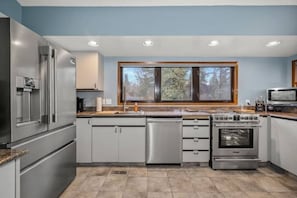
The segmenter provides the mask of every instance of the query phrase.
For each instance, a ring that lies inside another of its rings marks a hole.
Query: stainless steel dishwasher
[[[161,117],[155,118],[147,118],[147,147],[146,152],[147,150],[146,163],[149,164],[180,164],[182,161],[182,118],[167,118]]]

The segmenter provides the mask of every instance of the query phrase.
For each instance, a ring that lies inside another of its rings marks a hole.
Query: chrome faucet
[[[123,112],[127,112],[125,111],[129,109],[128,108],[126,101],[126,88],[127,87],[123,86]]]

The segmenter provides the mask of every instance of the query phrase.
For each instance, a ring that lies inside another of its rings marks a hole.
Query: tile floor
[[[207,167],[187,167],[183,168],[175,167],[164,168],[160,167],[156,168],[138,167],[79,167],[77,170],[77,177],[65,191],[60,198],[222,198],[243,198],[247,197],[256,198],[290,198],[297,197],[297,182],[296,178],[275,171],[269,167],[259,168],[258,170],[242,171],[215,171]],[[115,174],[117,171],[126,171],[126,174]]]

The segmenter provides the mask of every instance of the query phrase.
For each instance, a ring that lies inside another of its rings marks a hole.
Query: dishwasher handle
[[[148,118],[150,119],[147,119],[147,123],[181,123],[182,121],[182,119],[170,118],[154,118],[156,119],[152,118]]]

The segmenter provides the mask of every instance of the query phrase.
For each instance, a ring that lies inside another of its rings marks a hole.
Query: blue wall
[[[22,8],[19,3],[15,0],[0,0],[0,12],[1,12],[6,15],[12,18],[13,18],[19,22],[23,21],[22,20]]]
[[[294,22],[297,18],[297,6],[261,6],[257,7],[243,6],[213,6],[195,7],[190,7],[23,7],[23,23],[35,31],[43,35],[297,35],[297,23]]]
[[[239,80],[239,102],[243,102],[247,99],[251,99],[252,104],[256,98],[260,96],[265,96],[265,91],[267,88],[283,86],[284,87],[290,86],[290,82],[287,78],[287,58],[196,58],[198,57],[190,58],[179,58],[157,57],[153,58],[143,57],[104,57],[104,97],[112,99],[113,106],[117,104],[117,65],[118,61],[238,61],[239,66],[239,72],[238,76]]]
[[[33,30],[43,35],[137,35],[251,35],[297,35],[297,23],[293,22],[297,19],[297,6],[268,6],[252,7],[248,6],[240,7],[227,6],[183,7],[67,7],[21,7],[16,0],[0,0],[0,12],[1,12],[21,22]],[[239,101],[243,101],[246,99],[253,101],[256,97],[265,95],[265,89],[270,87],[281,86],[291,86],[291,60],[297,59],[297,55],[287,58],[203,58],[195,57],[191,58],[161,57],[157,57],[153,58],[149,57],[104,57],[104,63],[105,87],[104,96],[112,99],[113,105],[117,104],[116,98],[117,90],[117,61],[224,61],[239,61]],[[91,106],[93,103],[92,98],[96,96],[90,94],[88,100]]]

